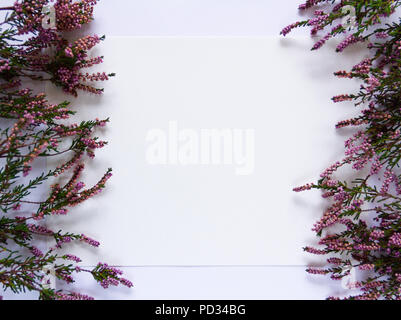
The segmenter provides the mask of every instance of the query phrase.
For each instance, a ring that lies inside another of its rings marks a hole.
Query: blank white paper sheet
[[[319,192],[293,193],[292,188],[318,179],[320,172],[342,155],[344,136],[334,130],[335,123],[356,112],[352,104],[334,104],[329,100],[332,96],[354,90],[358,85],[349,80],[336,79],[331,73],[348,68],[360,61],[361,55],[348,51],[348,59],[337,59],[333,43],[317,52],[310,52],[312,41],[306,38],[250,37],[117,37],[108,39],[92,53],[106,56],[100,70],[117,73],[116,77],[104,84],[105,92],[101,98],[84,94],[78,99],[65,96],[52,86],[47,89],[52,101],[72,100],[72,107],[79,112],[76,119],[110,118],[110,125],[96,133],[110,144],[98,151],[95,160],[86,161],[85,183],[89,186],[97,181],[109,167],[113,167],[113,176],[102,194],[73,209],[67,217],[57,217],[52,220],[51,226],[82,233],[101,241],[100,249],[91,249],[77,244],[67,251],[77,254],[89,264],[105,261],[111,264],[128,266],[167,265],[199,266],[210,265],[306,265],[310,256],[302,251],[302,247],[317,242],[311,229],[326,205]]]

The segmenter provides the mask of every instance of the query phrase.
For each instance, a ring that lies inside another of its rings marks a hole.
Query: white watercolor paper
[[[101,68],[118,75],[105,84],[105,93],[101,98],[85,95],[73,100],[73,108],[79,111],[77,119],[110,118],[111,124],[97,134],[109,141],[109,145],[98,152],[95,161],[88,160],[85,180],[88,185],[97,181],[108,167],[114,167],[113,176],[104,192],[71,211],[68,217],[56,217],[50,224],[86,234],[100,241],[102,245],[98,250],[75,245],[71,250],[93,265],[99,260],[118,265],[304,265],[311,259],[302,250],[303,245],[316,243],[311,227],[326,205],[318,192],[295,194],[291,188],[316,180],[323,169],[337,159],[343,152],[343,137],[334,128],[335,122],[355,113],[352,104],[334,104],[329,100],[334,95],[351,91],[359,86],[351,81],[336,79],[331,73],[348,68],[360,61],[360,54],[348,53],[343,66],[334,57],[334,43],[317,52],[309,52],[312,41],[306,38],[250,37],[187,37],[117,37],[108,39],[94,53],[104,55],[106,62]],[[56,89],[48,86],[47,92],[52,98],[60,101],[67,98]],[[208,135],[222,134],[221,142],[207,143]]]

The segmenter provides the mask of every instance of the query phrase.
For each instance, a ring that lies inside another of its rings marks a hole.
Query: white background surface
[[[277,35],[282,27],[293,22],[299,18],[297,8],[299,1],[289,0],[284,1],[260,0],[104,0],[99,3],[96,13],[96,22],[87,30],[111,36],[146,36],[150,35],[185,36],[244,36]],[[99,298],[111,299],[115,298],[134,299],[321,299],[341,291],[339,284],[306,275],[303,267],[282,266],[216,267],[164,267],[124,266],[124,270],[136,286],[132,289],[115,289],[103,291],[89,279],[79,281],[81,290]],[[301,34],[306,31],[297,31]]]

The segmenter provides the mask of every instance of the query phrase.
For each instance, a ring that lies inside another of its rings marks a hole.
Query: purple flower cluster
[[[82,259],[72,254],[60,254],[60,249],[66,250],[72,242],[78,241],[97,248],[101,244],[87,235],[56,230],[46,227],[48,217],[55,219],[59,216],[68,214],[70,207],[76,206],[100,193],[112,175],[111,168],[107,170],[97,183],[88,188],[81,180],[86,156],[93,159],[96,151],[108,144],[94,136],[95,129],[106,126],[108,119],[85,120],[79,123],[71,123],[70,117],[75,114],[69,107],[69,102],[54,104],[48,101],[44,93],[37,93],[24,86],[34,81],[49,81],[75,97],[80,90],[99,95],[104,90],[94,87],[95,82],[108,80],[113,75],[102,72],[92,73],[83,70],[104,62],[102,57],[89,57],[89,51],[105,38],[94,35],[83,36],[71,41],[72,35],[63,32],[77,30],[93,20],[93,10],[97,0],[18,0],[13,6],[0,9],[9,13],[1,24],[0,43],[0,117],[4,126],[0,130],[0,155],[2,159],[0,171],[0,252],[8,252],[0,257],[0,282],[5,290],[9,289],[16,293],[35,290],[42,300],[90,300],[94,298],[84,294],[45,286],[47,270],[51,268],[51,275],[66,286],[74,282],[75,273],[88,272],[103,287],[114,285],[133,286],[130,281],[121,277],[122,271],[102,263],[90,271],[78,265]],[[36,176],[32,169],[39,159],[64,155],[58,166]],[[48,18],[42,9],[52,4],[56,13],[56,29],[45,28],[43,22]],[[52,179],[48,195],[36,200],[31,191]],[[50,248],[42,251],[39,243],[44,240]]]
[[[303,249],[307,252],[318,255],[331,255],[327,260],[329,266],[325,268],[309,268],[307,272],[320,275],[329,274],[332,280],[340,280],[349,275],[351,267],[364,273],[359,276],[364,279],[352,284],[352,288],[359,290],[359,294],[350,296],[345,299],[362,300],[390,299],[401,300],[401,196],[401,172],[399,168],[401,160],[401,107],[400,89],[401,85],[401,23],[381,24],[382,19],[395,12],[401,1],[355,1],[345,3],[356,8],[356,27],[337,46],[338,53],[359,41],[367,41],[372,52],[370,57],[363,60],[348,71],[341,70],[335,73],[338,78],[357,79],[363,82],[358,93],[337,95],[333,98],[333,102],[353,101],[356,107],[362,108],[358,116],[337,122],[337,129],[348,127],[358,128],[352,136],[345,141],[345,154],[343,158],[327,168],[320,176],[318,182],[295,188],[296,192],[314,189],[322,191],[322,197],[331,201],[320,220],[316,222],[312,229],[320,239],[318,249],[308,246]],[[325,6],[320,10],[315,8],[315,17],[305,21],[297,22],[285,28],[282,34],[286,35],[296,26],[311,26],[313,35],[331,25],[331,31],[316,42],[313,49],[319,49],[329,39],[347,32],[341,24],[336,24],[336,20],[344,18],[344,14],[339,14],[341,8],[345,5],[344,1],[333,1],[332,6]],[[340,178],[344,175],[339,169],[345,167],[349,167],[355,170],[355,176]],[[305,10],[327,1],[307,1],[299,8]],[[339,299],[333,296],[328,299]],[[380,40],[373,44],[374,39]]]

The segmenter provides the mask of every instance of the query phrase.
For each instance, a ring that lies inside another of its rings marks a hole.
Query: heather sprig
[[[299,7],[302,11],[313,7],[316,18],[297,23],[282,30],[284,36],[296,26],[312,26],[312,33],[316,35],[330,25],[333,29],[316,43],[313,49],[319,49],[329,38],[343,34],[343,39],[337,47],[339,52],[356,42],[365,41],[371,53],[370,57],[365,59],[349,70],[341,70],[335,73],[338,78],[358,79],[362,82],[359,92],[340,94],[332,98],[334,102],[353,101],[360,110],[359,116],[338,122],[336,128],[353,127],[357,131],[345,141],[345,153],[343,158],[332,165],[323,172],[317,182],[294,188],[297,192],[314,189],[321,190],[323,198],[331,200],[328,207],[312,229],[320,238],[318,248],[307,246],[304,251],[319,255],[329,255],[327,268],[310,268],[306,271],[312,274],[328,275],[334,280],[340,280],[349,275],[352,268],[359,270],[359,279],[352,283],[351,287],[359,290],[359,294],[345,298],[354,300],[401,299],[401,172],[399,167],[401,158],[401,109],[400,78],[401,54],[401,21],[385,24],[384,19],[395,13],[401,1],[308,1]],[[357,22],[354,28],[346,29],[335,22],[344,16],[339,10],[347,4],[355,8]],[[349,182],[341,171],[342,167],[350,167],[358,173],[358,177]],[[331,9],[326,13],[317,6],[332,3]]]
[[[102,89],[93,87],[93,82],[106,80],[114,74],[82,72],[82,70],[102,63],[103,57],[89,57],[89,51],[104,38],[93,35],[82,37],[71,42],[67,41],[63,32],[76,30],[93,19],[93,7],[97,1],[58,0],[54,3],[57,16],[57,29],[44,29],[41,23],[45,17],[41,9],[52,2],[44,0],[18,1],[12,7],[0,8],[9,13],[0,27],[0,117],[2,121],[0,129],[0,283],[4,289],[19,293],[27,291],[36,291],[41,299],[85,300],[93,298],[81,293],[68,291],[68,284],[72,284],[77,273],[88,272],[104,288],[114,285],[132,286],[131,282],[121,277],[122,272],[105,264],[100,264],[90,270],[80,266],[81,259],[71,254],[60,253],[60,249],[67,250],[70,243],[78,241],[97,248],[99,242],[82,233],[77,234],[66,231],[48,229],[45,222],[48,217],[68,214],[69,209],[78,205],[101,192],[112,175],[111,168],[107,170],[95,185],[87,187],[82,179],[86,158],[94,158],[96,150],[104,147],[108,143],[96,137],[96,130],[108,124],[108,119],[84,121],[72,124],[66,121],[75,113],[69,107],[69,102],[54,104],[49,101],[45,93],[37,93],[24,86],[25,80],[49,81],[75,97],[80,89],[95,94],[102,94]],[[58,166],[38,174],[33,174],[32,168],[41,158],[59,158]],[[41,198],[34,197],[33,190],[46,182],[52,183],[47,195]],[[56,287],[51,286],[47,278],[49,274],[58,282]],[[49,245],[40,247],[45,242]]]
[[[50,81],[61,88],[66,92],[76,96],[80,90],[101,95],[103,89],[94,87],[93,82],[104,81],[115,74],[98,73],[88,73],[86,69],[103,62],[103,57],[90,57],[88,53],[91,49],[103,40],[105,36],[88,35],[73,41],[68,40],[66,36],[62,31],[73,31],[79,29],[84,24],[93,20],[93,7],[97,1],[89,0],[74,1],[70,0],[60,0],[53,2],[46,0],[37,0],[35,1],[17,1],[13,7],[5,8],[11,12],[6,19],[0,26],[0,72],[4,80],[9,80],[3,86],[14,86],[16,81],[26,78],[43,81]],[[43,28],[42,23],[46,16],[41,10],[48,5],[53,5],[56,11],[57,29]]]
[[[319,31],[322,35],[312,48],[312,50],[316,50],[323,46],[329,39],[338,35],[348,33],[344,40],[338,45],[336,50],[340,52],[352,44],[369,40],[373,36],[380,38],[385,38],[394,32],[395,25],[383,25],[385,19],[392,15],[401,4],[400,0],[374,0],[370,1],[358,0],[308,0],[299,6],[299,10],[304,11],[312,8],[314,17],[306,20],[298,21],[284,28],[281,33],[284,37],[296,28],[303,27],[309,27],[312,35],[318,35]],[[350,16],[350,12],[347,8],[354,8],[355,13],[354,17]],[[352,24],[347,25],[348,17],[356,19]]]

